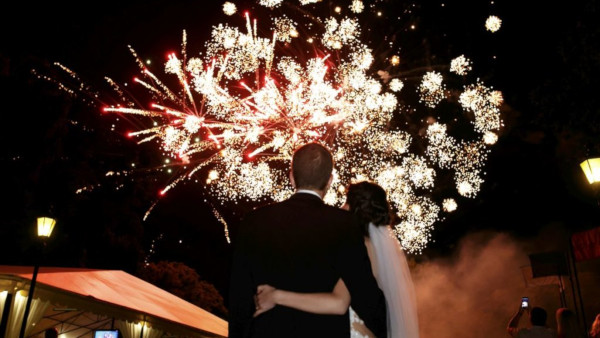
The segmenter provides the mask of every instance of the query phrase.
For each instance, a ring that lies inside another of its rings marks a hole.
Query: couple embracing
[[[234,242],[234,253],[230,288],[229,337],[351,337],[369,337],[418,338],[418,327],[414,292],[405,257],[390,228],[391,214],[385,191],[377,185],[367,182],[350,185],[343,210],[324,204],[322,200],[332,181],[333,160],[329,150],[318,144],[312,143],[299,148],[293,155],[290,179],[297,192],[287,200],[254,210],[244,218]]]

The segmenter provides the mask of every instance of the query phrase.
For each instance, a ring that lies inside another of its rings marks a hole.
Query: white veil
[[[398,241],[391,230],[388,226],[375,226],[369,223],[369,235],[372,245],[372,249],[375,257],[374,262],[377,274],[376,278],[380,287],[384,294],[387,306],[387,315],[388,337],[393,338],[419,338],[418,320],[415,294],[412,280],[406,259]]]

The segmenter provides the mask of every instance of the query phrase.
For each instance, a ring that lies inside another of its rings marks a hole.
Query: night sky
[[[161,199],[146,222],[141,219],[157,197],[157,193],[173,176],[161,168],[162,158],[152,145],[138,145],[123,134],[141,125],[132,118],[102,115],[99,108],[88,105],[84,96],[70,97],[51,83],[39,79],[30,72],[67,79],[51,65],[55,60],[76,71],[87,84],[107,92],[102,80],[105,75],[126,83],[138,72],[126,45],[132,45],[144,60],[149,58],[158,71],[168,52],[180,50],[182,30],[187,30],[189,54],[201,52],[213,25],[227,21],[242,26],[242,16],[225,17],[221,9],[222,1],[205,1],[173,1],[85,2],[69,7],[51,2],[10,4],[4,11],[0,49],[0,94],[2,98],[1,166],[5,182],[2,209],[0,264],[32,264],[35,255],[34,218],[48,212],[59,220],[53,237],[46,248],[45,265],[119,269],[134,273],[143,259],[183,261],[212,283],[226,296],[230,250],[223,234],[223,226],[213,216],[210,204],[218,206],[234,235],[241,216],[256,204],[246,203],[220,205],[194,183],[182,184]],[[385,15],[378,19],[372,10],[360,15],[369,24],[365,36],[375,50],[376,58],[372,73],[382,68],[391,52],[382,37],[393,37],[402,60],[399,72],[417,67],[436,67],[463,53],[474,61],[474,71],[487,84],[503,92],[505,104],[502,108],[505,122],[497,145],[491,148],[482,191],[475,199],[458,198],[459,209],[437,225],[432,235],[434,241],[416,261],[452,254],[459,240],[467,234],[483,230],[504,232],[523,239],[533,238],[553,224],[576,233],[599,225],[600,208],[578,165],[586,156],[600,154],[600,102],[598,93],[600,69],[600,29],[597,24],[598,4],[593,1],[574,1],[560,5],[545,1],[522,2],[498,0],[471,4],[460,1],[433,1],[409,7],[409,3],[394,1],[376,2]],[[503,19],[501,30],[493,34],[484,29],[485,19],[492,14]],[[105,176],[107,171],[131,170],[131,162],[137,165],[129,176]],[[234,1],[241,10],[252,8],[252,2]],[[81,187],[94,187],[93,191],[75,194]],[[400,12],[412,7],[412,13]]]

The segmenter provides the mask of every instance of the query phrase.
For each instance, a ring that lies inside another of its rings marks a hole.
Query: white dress
[[[418,338],[419,334],[415,292],[406,258],[398,241],[389,227],[385,226],[375,226],[369,223],[369,238],[366,243],[374,274],[380,288],[383,292],[386,300],[387,310],[387,320],[388,338]],[[351,338],[373,337],[372,333],[366,328],[358,316],[350,308],[351,328]]]

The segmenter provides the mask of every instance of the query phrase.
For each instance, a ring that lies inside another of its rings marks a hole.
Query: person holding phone
[[[556,332],[546,326],[547,313],[542,307],[534,307],[530,309],[529,301],[528,297],[522,297],[518,312],[511,318],[507,327],[507,331],[512,337],[521,338],[556,338],[557,336]],[[531,327],[527,328],[519,328],[519,322],[522,316],[525,311],[529,312],[529,316]]]

